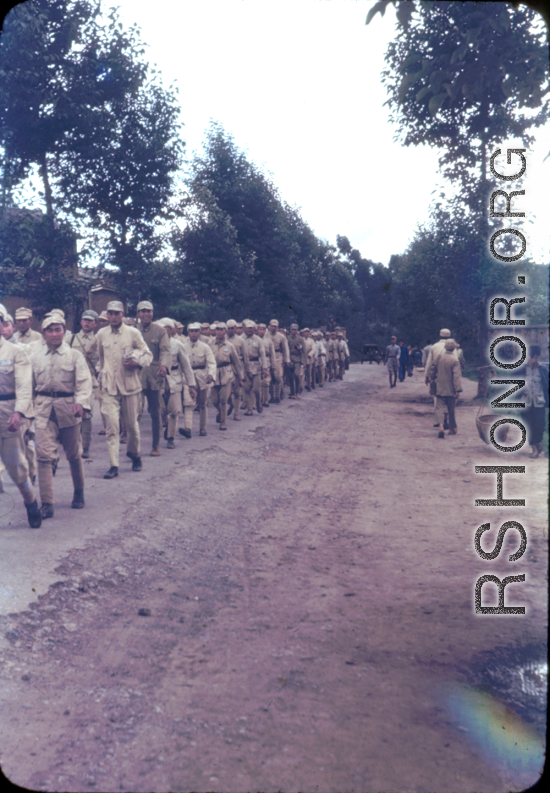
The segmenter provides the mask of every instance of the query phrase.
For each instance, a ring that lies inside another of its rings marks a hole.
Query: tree
[[[169,213],[174,191],[174,175],[179,167],[182,149],[177,122],[178,109],[175,91],[165,91],[143,58],[144,49],[135,26],[125,32],[114,9],[110,12],[107,25],[99,24],[100,4],[84,0],[32,0],[16,7],[5,21],[0,44],[0,135],[3,215],[14,200],[14,191],[36,168],[41,180],[49,235],[53,234],[55,219],[70,219],[90,245],[103,252],[104,260],[118,265],[124,282],[136,276],[136,270],[124,269],[129,262],[145,271],[152,258],[162,250],[163,242],[158,233],[160,221]],[[47,265],[56,268],[55,255]]]
[[[462,190],[449,204],[454,213],[460,213],[471,236],[473,261],[480,272],[478,293],[472,305],[479,334],[479,396],[486,394],[487,332],[485,317],[487,298],[502,277],[502,268],[496,269],[487,248],[489,233],[487,210],[492,183],[488,173],[488,158],[495,145],[510,137],[521,138],[525,146],[532,141],[529,130],[546,123],[550,115],[550,88],[548,80],[548,53],[544,32],[532,10],[499,3],[420,2],[398,5],[398,32],[387,53],[388,68],[383,71],[383,80],[388,90],[392,119],[397,125],[403,145],[429,144],[442,147],[441,173]],[[369,13],[367,22],[386,7],[376,3]]]

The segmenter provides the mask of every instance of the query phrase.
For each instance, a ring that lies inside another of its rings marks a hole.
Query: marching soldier
[[[317,354],[317,368],[316,366],[317,381],[320,387],[324,387],[324,383],[326,378],[326,363],[327,351],[323,339],[323,335],[319,330],[315,335]]]
[[[96,336],[98,331],[105,327],[109,327],[109,318],[106,310],[100,313],[97,320]]]
[[[312,371],[314,364],[314,343],[312,338],[310,338],[310,328],[303,328],[300,335],[301,335],[304,341],[304,345],[307,353],[307,362],[304,369],[305,389],[310,392],[315,387],[312,376]]]
[[[263,342],[259,336],[255,334],[255,322],[251,320],[246,320],[242,322],[245,330],[245,337],[244,342],[248,352],[249,368],[246,374],[244,389],[246,409],[245,416],[253,416],[252,410],[255,400],[258,413],[262,413],[263,409],[260,398],[260,379],[267,376],[267,364]]]
[[[249,366],[248,359],[248,351],[243,339],[237,333],[237,322],[233,319],[229,319],[226,324],[226,332],[228,341],[233,344],[237,352],[243,373],[243,377],[248,371]],[[232,396],[229,404],[228,415],[233,412],[233,419],[240,422],[239,410],[243,394],[243,380],[235,377],[232,383]]]
[[[271,374],[274,370],[277,364],[274,345],[270,334],[267,333],[267,326],[263,323],[258,324],[258,334],[263,341],[267,364],[267,376],[260,379],[261,395],[260,400],[263,407],[270,407],[269,399],[269,395],[271,380]]]
[[[41,341],[42,337],[40,333],[31,329],[33,314],[31,309],[24,307],[19,307],[15,313],[15,323],[17,327],[17,331],[15,332],[13,342],[21,344],[29,344],[35,341]]]
[[[157,324],[165,328],[168,336],[171,350],[172,360],[170,370],[167,375],[164,396],[165,407],[163,413],[166,419],[166,428],[164,436],[167,441],[167,448],[171,449],[175,448],[174,440],[177,429],[178,418],[182,404],[182,391],[185,386],[188,390],[191,401],[190,405],[191,415],[193,401],[196,397],[196,383],[189,359],[183,345],[178,336],[174,321],[169,318],[159,319]]]
[[[97,313],[90,309],[86,309],[81,316],[81,330],[77,333],[68,331],[65,335],[65,340],[72,348],[80,351],[84,357],[88,366],[92,380],[93,394],[89,410],[85,408],[82,418],[81,428],[82,432],[82,458],[89,459],[89,451],[91,442],[93,406],[95,395],[98,389],[97,375],[99,364],[99,357],[97,349],[97,341],[94,333],[98,317]]]
[[[336,381],[339,369],[339,348],[335,330],[331,331],[328,343],[329,380],[329,382]]]
[[[153,322],[153,304],[148,301],[140,301],[137,307],[137,313],[141,326],[141,334],[153,356],[151,363],[142,369],[140,374],[143,396],[147,398],[148,407],[152,423],[152,445],[151,456],[160,456],[160,448],[159,450],[161,426],[160,405],[159,401],[161,390],[164,390],[164,380],[172,363],[172,356],[169,339],[165,329],[158,324]]]
[[[399,360],[401,349],[397,343],[397,336],[391,336],[391,344],[386,347],[385,356],[385,362],[387,366],[391,388],[396,386],[399,364]]]
[[[298,333],[298,324],[292,323],[289,328],[289,333],[288,342],[290,362],[289,373],[290,399],[301,399],[300,390],[300,381],[302,376],[303,368],[307,363],[307,351],[304,344],[304,339]]]
[[[3,335],[4,319],[9,315],[4,306],[0,304],[0,458],[9,475],[21,493],[26,508],[29,527],[38,529],[41,525],[41,515],[29,476],[29,471],[25,455],[24,433],[33,414],[32,397],[32,371],[29,359],[23,348],[5,339]]]
[[[205,322],[200,325],[201,331],[199,339],[202,342],[210,344],[211,337],[210,324]]]
[[[214,355],[208,343],[200,341],[201,326],[198,322],[189,324],[187,329],[189,340],[184,346],[192,367],[195,376],[198,393],[197,401],[200,414],[200,425],[199,436],[206,436],[207,406],[210,388],[216,374],[216,363]],[[186,427],[190,432],[192,428],[187,426],[187,411],[185,415]],[[187,435],[180,427],[180,434]]]
[[[138,471],[142,469],[140,454],[140,435],[138,421],[141,393],[141,383],[138,370],[148,366],[152,360],[152,354],[144,340],[140,331],[123,323],[123,304],[119,301],[110,301],[107,306],[107,314],[109,318],[110,326],[99,331],[97,336],[99,359],[99,380],[102,393],[101,412],[106,422],[107,443],[111,466],[103,478],[110,479],[118,477],[119,463],[119,433],[121,412],[124,417],[128,435],[128,443],[126,456],[132,460],[132,471]]]
[[[78,350],[72,349],[63,341],[65,330],[65,319],[60,315],[51,314],[41,322],[45,345],[35,349],[30,358],[33,373],[34,395],[34,407],[36,419],[36,442],[42,519],[52,518],[54,514],[53,471],[52,464],[58,457],[58,444],[62,445],[69,463],[74,490],[71,508],[78,509],[84,508],[84,475],[82,462],[81,419],[85,409],[91,410],[92,388],[92,379],[84,357]]]
[[[343,380],[345,370],[347,364],[349,367],[349,348],[343,333],[341,333],[336,335],[339,343],[338,347],[339,351],[339,379]]]
[[[290,357],[288,344],[286,336],[279,330],[279,324],[278,320],[274,319],[269,322],[269,334],[275,350],[275,365],[272,369],[272,391],[273,395],[269,401],[275,404],[279,404],[283,395],[284,385],[284,377],[285,367],[290,366]]]
[[[222,322],[218,322],[216,329],[216,337],[212,346],[212,350],[216,361],[216,373],[212,390],[212,401],[218,412],[215,420],[220,426],[220,430],[226,430],[227,404],[235,378],[241,386],[244,373],[236,349],[225,337],[226,325]]]

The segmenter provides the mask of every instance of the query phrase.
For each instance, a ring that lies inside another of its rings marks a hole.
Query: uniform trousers
[[[302,371],[303,367],[300,363],[291,362],[288,368],[288,372],[290,391],[291,396],[299,395],[300,391],[300,384],[302,375]]]
[[[396,383],[399,365],[396,357],[390,357],[387,361],[387,366],[390,382],[391,385]]]
[[[195,403],[195,399],[191,395],[188,385],[183,385],[183,389],[181,393],[181,398],[184,416],[184,424],[185,428],[191,431],[192,429],[193,412]]]
[[[8,431],[7,420],[13,411],[14,401],[10,409],[0,412],[0,457],[10,477],[19,489],[26,504],[32,504],[35,499],[33,487],[29,478],[29,472],[26,454],[24,435],[28,427],[28,421],[22,420],[19,430],[15,432]],[[8,403],[4,402],[4,406]]]
[[[283,386],[284,367],[282,362],[277,362],[275,366],[271,370],[271,388],[273,399],[280,399]]]
[[[317,374],[317,381],[320,386],[323,387],[326,377],[326,369],[325,358],[321,357],[318,364],[316,368]]]
[[[36,428],[36,447],[38,463],[38,472],[40,495],[42,503],[54,504],[52,462],[58,458],[58,445],[62,445],[69,463],[74,490],[84,490],[84,474],[82,460],[82,446],[80,420],[77,424],[67,427],[59,428],[53,407],[46,428]]]
[[[448,421],[450,429],[456,429],[457,427],[455,416],[455,410],[456,400],[454,396],[438,396],[436,398],[435,414],[437,423],[444,424],[446,414],[448,413]]]
[[[271,380],[271,376],[272,368],[267,368],[267,377],[261,377],[261,404],[264,405],[268,403],[269,397],[270,388]]]
[[[338,362],[338,378],[342,380],[343,380],[344,376],[345,368],[345,358],[340,358]]]
[[[193,404],[198,404],[199,410],[200,420],[199,425],[201,430],[206,430],[207,418],[207,409],[208,399],[210,395],[210,384],[205,388],[201,388],[197,384],[198,391],[197,400]]]
[[[238,384],[237,380],[234,380],[232,384],[232,390],[231,399],[232,401],[234,418],[238,417],[240,407],[243,393],[243,386]]]
[[[164,406],[162,412],[162,417],[167,423],[167,439],[174,439],[177,431],[178,419],[182,402],[182,394],[180,390],[172,393],[169,391],[165,391],[163,395]]]
[[[148,410],[151,416],[152,426],[152,448],[158,448],[160,440],[161,424],[160,401],[160,390],[156,390],[149,388],[143,389],[143,396],[147,398]]]
[[[106,438],[111,466],[118,467],[119,463],[119,432],[121,415],[124,420],[128,434],[127,452],[137,457],[140,453],[140,434],[138,420],[141,394],[122,395],[117,388],[117,394],[113,395],[103,392],[101,407],[101,413],[105,420],[106,426]]]
[[[521,413],[521,421],[526,425],[528,440],[529,444],[536,446],[542,442],[545,427],[546,415],[546,410],[545,406],[537,407],[531,405]]]
[[[231,381],[222,386],[218,385],[212,386],[212,401],[213,405],[218,411],[220,420],[220,424],[224,425],[226,423],[227,415],[227,404],[232,388],[232,381]]]
[[[260,391],[261,385],[260,381],[261,377],[260,373],[252,375],[247,373],[245,380],[244,387],[245,405],[247,412],[251,412],[256,400],[256,407],[260,406],[260,399],[261,393]]]

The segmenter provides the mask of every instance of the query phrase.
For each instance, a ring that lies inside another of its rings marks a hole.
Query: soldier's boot
[[[225,402],[222,403],[220,399],[219,415],[220,417],[220,430],[227,430],[226,422],[227,414],[227,403]]]
[[[200,435],[206,434],[207,414],[207,408],[205,404],[204,406],[200,408]]]
[[[91,442],[92,432],[92,422],[91,418],[83,418],[81,426],[82,442],[83,449],[82,456],[85,460],[89,458],[89,450]]]
[[[80,509],[84,508],[85,504],[84,495],[84,489],[75,489],[74,492],[73,499],[71,504],[71,508],[76,509]]]
[[[42,520],[41,512],[40,512],[36,499],[30,504],[25,504],[27,512],[28,521],[30,528],[40,528]]]
[[[83,465],[81,457],[69,461],[71,475],[74,491],[74,497],[71,506],[75,509],[80,509],[84,507],[84,474]],[[76,495],[82,493],[81,497]],[[79,505],[75,507],[75,503]]]
[[[184,406],[184,428],[190,432],[192,431],[193,413],[194,409],[192,405],[190,406]]]
[[[53,506],[54,501],[53,486],[53,476],[52,461],[48,460],[47,461],[39,460],[38,465],[38,476],[40,496],[42,505],[41,510],[42,519],[52,517],[54,513]]]

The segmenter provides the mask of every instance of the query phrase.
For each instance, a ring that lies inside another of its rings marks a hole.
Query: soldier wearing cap
[[[211,337],[210,324],[205,322],[200,325],[201,333],[199,337],[199,340],[205,343],[210,344]]]
[[[13,343],[17,343],[12,337],[14,336],[16,329],[13,319],[11,315],[6,313],[4,318],[2,330],[0,331],[0,335],[8,341],[10,341]]]
[[[428,353],[425,366],[425,382],[428,386],[430,382],[430,371],[435,359],[445,350],[445,341],[451,337],[451,331],[445,327],[440,330],[440,337],[438,341],[432,345]],[[457,355],[453,347],[453,357],[458,359]]]
[[[32,528],[39,528],[41,524],[41,516],[30,479],[28,466],[25,454],[25,443],[24,436],[33,415],[32,396],[32,368],[27,353],[21,345],[10,342],[3,336],[4,320],[9,315],[5,307],[0,304],[0,458],[9,475],[20,491],[27,511],[28,524]]]
[[[245,344],[248,354],[249,365],[244,384],[244,392],[246,409],[245,415],[250,416],[254,414],[252,412],[255,401],[258,413],[262,413],[260,382],[262,377],[267,377],[267,363],[264,346],[260,337],[255,333],[256,323],[249,319],[243,321],[243,325],[245,332],[244,344]]]
[[[247,372],[249,367],[248,356],[248,350],[243,338],[237,333],[238,323],[233,319],[229,319],[226,324],[226,335],[228,340],[235,348],[240,362],[243,375]],[[232,395],[229,403],[228,416],[233,412],[233,417],[235,421],[240,421],[239,411],[243,393],[243,379],[235,377],[232,383]]]
[[[307,351],[304,343],[304,339],[298,334],[298,325],[295,323],[291,323],[289,330],[288,342],[290,361],[289,376],[290,394],[289,399],[301,399],[300,390],[300,384],[304,368],[307,364]]]
[[[127,456],[132,460],[132,471],[140,471],[142,467],[140,455],[140,435],[138,423],[141,389],[141,383],[138,371],[151,363],[153,357],[139,330],[123,324],[123,304],[119,301],[110,301],[107,306],[107,310],[110,326],[99,331],[97,336],[99,359],[99,379],[102,392],[101,413],[105,417],[107,432],[107,443],[111,466],[103,478],[110,479],[118,476],[119,462],[119,432],[121,412],[124,417],[127,428],[128,438]]]
[[[207,420],[207,406],[210,389],[216,374],[216,361],[210,345],[200,340],[201,326],[199,322],[188,324],[188,340],[184,346],[196,379],[198,394],[197,400],[200,414],[200,425],[199,436],[207,436],[206,424]],[[185,430],[189,432],[189,435],[180,428],[180,434],[190,437],[192,427],[188,425],[189,417],[185,410]]]
[[[317,360],[316,371],[316,380],[320,387],[324,387],[324,384],[326,376],[326,363],[327,351],[323,339],[323,334],[319,331],[317,331],[314,336],[316,347]]]
[[[167,422],[164,436],[167,441],[167,448],[171,449],[175,448],[174,440],[178,427],[178,418],[182,404],[182,391],[185,386],[188,390],[191,398],[191,411],[193,402],[196,397],[196,381],[191,365],[183,344],[179,339],[174,320],[167,318],[162,318],[156,323],[166,330],[169,340],[172,358],[170,369],[165,380],[163,419]]]
[[[109,327],[109,319],[106,309],[99,314],[97,322],[96,336],[98,331],[105,327]]]
[[[346,366],[349,366],[349,349],[343,330],[337,335],[338,342],[339,360],[339,379],[343,380]]]
[[[339,372],[339,342],[337,338],[336,331],[331,331],[328,346],[329,374],[329,381],[334,381],[337,379]]]
[[[14,342],[21,344],[29,344],[34,341],[41,340],[41,334],[31,329],[33,314],[31,309],[24,307],[19,307],[15,313],[15,322],[17,329],[14,335]]]
[[[215,329],[216,336],[212,345],[212,349],[216,362],[216,372],[212,390],[212,401],[217,410],[216,422],[220,425],[220,430],[226,430],[227,406],[228,400],[231,393],[233,381],[236,379],[241,386],[244,374],[236,348],[225,338],[226,324],[220,321]]]
[[[286,336],[279,329],[279,323],[277,319],[272,319],[269,324],[269,335],[274,347],[275,353],[275,365],[272,369],[272,396],[269,401],[275,404],[279,404],[283,395],[284,377],[285,367],[290,367],[290,357],[288,344]]]
[[[91,442],[92,428],[93,403],[98,387],[97,377],[99,366],[99,358],[95,333],[98,316],[95,311],[88,309],[81,314],[81,329],[78,333],[69,331],[65,335],[65,341],[71,347],[80,351],[84,357],[88,366],[92,380],[93,394],[90,410],[85,409],[83,414],[81,427],[82,433],[82,458],[89,459],[89,450]]]
[[[42,520],[54,516],[53,470],[51,465],[58,456],[58,444],[62,445],[69,463],[74,490],[71,508],[78,509],[84,508],[84,475],[82,461],[81,420],[84,409],[91,410],[92,388],[91,375],[83,355],[63,341],[65,330],[65,320],[63,316],[52,313],[43,320],[42,327],[45,344],[31,353],[30,358],[33,376],[34,396],[34,410],[36,418],[36,443]]]
[[[153,356],[152,362],[141,370],[141,379],[143,394],[147,399],[152,425],[152,447],[151,456],[160,456],[159,446],[160,442],[161,422],[159,397],[164,388],[164,380],[172,363],[172,356],[169,339],[165,329],[158,324],[153,322],[153,304],[148,301],[140,301],[137,307],[137,313],[141,326],[141,334]]]
[[[263,323],[259,323],[257,329],[257,334],[263,341],[267,364],[267,375],[261,378],[260,385],[261,393],[260,400],[262,407],[270,407],[269,397],[270,393],[271,375],[277,364],[275,350],[271,334],[267,333],[267,325]]]
[[[449,434],[453,435],[457,433],[457,427],[455,417],[455,407],[458,396],[462,390],[460,362],[455,355],[455,343],[453,339],[445,338],[443,350],[434,360],[429,371],[429,381],[435,383],[436,399],[436,420],[439,426],[438,438],[445,438],[444,429],[448,419]]]
[[[305,389],[310,392],[315,386],[312,374],[315,362],[315,346],[313,340],[310,336],[310,329],[306,327],[300,333],[304,341],[304,345],[307,353],[307,362],[304,368]]]
[[[401,349],[397,343],[397,336],[391,336],[391,343],[386,348],[384,359],[387,367],[390,383],[390,387],[392,388],[396,386],[400,355],[401,353]]]

